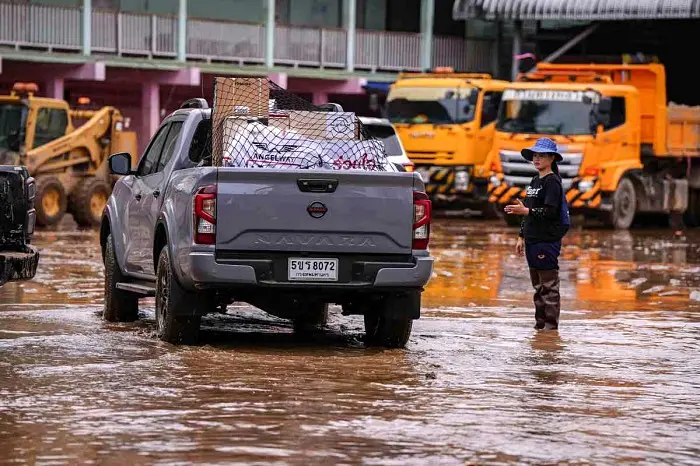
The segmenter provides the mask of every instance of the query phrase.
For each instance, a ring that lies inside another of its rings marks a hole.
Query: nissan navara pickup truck
[[[203,314],[225,311],[232,302],[246,302],[274,316],[292,320],[295,332],[325,326],[329,303],[342,306],[343,315],[364,315],[366,345],[403,348],[409,339],[413,320],[420,317],[422,291],[433,273],[433,260],[428,251],[432,207],[420,175],[396,169],[390,162],[382,171],[222,167],[212,165],[212,111],[204,99],[192,99],[165,118],[134,169],[128,152],[115,154],[108,159],[111,173],[121,175],[105,207],[99,235],[105,269],[105,297],[103,318],[108,321],[132,321],[138,318],[138,298],[154,296],[157,337],[171,343],[195,343]]]

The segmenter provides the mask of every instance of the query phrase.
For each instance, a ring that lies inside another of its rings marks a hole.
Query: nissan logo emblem
[[[311,217],[316,218],[321,218],[327,213],[328,209],[323,203],[319,202],[313,202],[307,207],[307,211]]]

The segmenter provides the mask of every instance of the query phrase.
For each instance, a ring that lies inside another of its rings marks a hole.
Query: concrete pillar
[[[151,81],[147,81],[142,84],[141,93],[141,121],[142,129],[139,135],[139,142],[140,152],[143,152],[148,142],[158,128],[160,121],[160,110],[159,85],[155,82]]]
[[[320,105],[328,103],[329,99],[328,93],[323,91],[314,91],[312,94],[312,104],[315,105]]]
[[[64,100],[64,79],[61,77],[54,77],[45,83],[46,89],[45,95],[49,98]]]
[[[82,51],[83,55],[91,55],[91,30],[92,8],[92,0],[83,0],[82,19]]]
[[[421,36],[420,59],[420,66],[423,70],[432,68],[432,55],[433,33],[434,11],[434,0],[421,0],[421,15],[420,28]]]
[[[276,0],[265,0],[266,18],[266,41],[265,64],[266,68],[272,68],[274,65],[274,41],[275,19],[275,4]]]
[[[492,46],[492,74],[494,78],[501,78],[501,48],[503,40],[503,28],[501,20],[496,20],[496,37],[494,42]]]
[[[356,0],[344,0],[345,14],[345,22],[344,26],[346,30],[346,70],[350,72],[354,71],[355,49],[356,25],[356,15],[357,11],[356,4]]]
[[[511,80],[514,81],[517,79],[519,65],[518,64],[518,57],[522,52],[523,35],[522,30],[522,21],[516,20],[514,23],[513,46],[512,53],[512,57]]]
[[[179,0],[178,19],[178,28],[177,51],[177,59],[182,62],[186,61],[187,30],[187,0]]]

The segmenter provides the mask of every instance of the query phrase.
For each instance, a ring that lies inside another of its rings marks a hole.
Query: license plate
[[[338,281],[338,259],[325,259],[303,258],[289,258],[288,263],[288,279],[291,281]]]

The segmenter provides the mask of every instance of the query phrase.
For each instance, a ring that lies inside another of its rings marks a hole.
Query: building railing
[[[93,10],[91,20],[91,48],[94,53],[161,58],[176,58],[178,37],[177,18],[169,16]],[[61,7],[30,4],[6,3],[0,1],[0,45],[61,51],[80,51],[82,47],[81,32],[81,8]],[[187,18],[186,59],[191,60],[246,63],[263,63],[265,56],[266,33],[264,24],[256,24]],[[275,28],[274,64],[328,68],[344,68],[347,60],[346,33],[344,29],[302,27],[278,24]],[[419,70],[421,34],[363,30],[359,28],[356,32],[354,65],[356,69],[378,71]],[[435,66],[452,66],[458,70],[490,71],[492,42],[466,40],[462,38],[436,36],[433,41],[433,62]]]

